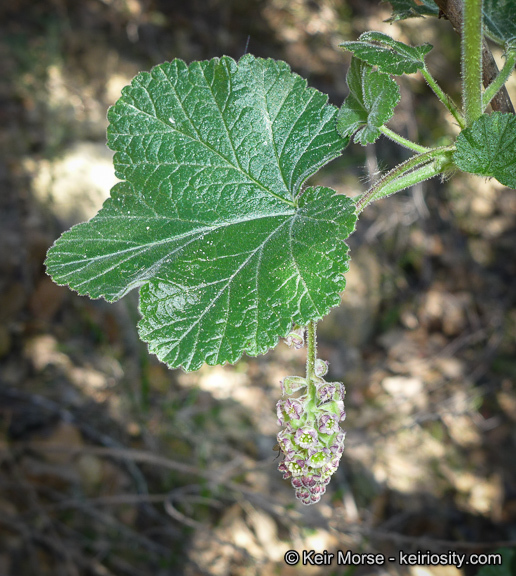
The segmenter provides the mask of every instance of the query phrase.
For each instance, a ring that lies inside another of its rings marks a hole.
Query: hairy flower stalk
[[[306,505],[317,503],[326,490],[326,486],[337,469],[344,449],[345,434],[340,427],[339,422],[345,419],[344,401],[345,391],[344,385],[339,382],[326,382],[323,377],[327,372],[329,363],[316,358],[313,373],[304,378],[297,376],[289,376],[282,380],[281,384],[283,396],[291,396],[286,399],[280,399],[277,404],[278,424],[283,427],[277,436],[278,444],[285,457],[278,467],[285,479],[290,478],[295,491],[296,498]]]

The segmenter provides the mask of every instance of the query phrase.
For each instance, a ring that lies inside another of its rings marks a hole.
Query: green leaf
[[[356,57],[372,66],[377,66],[379,71],[389,74],[399,75],[416,73],[418,69],[425,67],[424,59],[425,55],[432,49],[432,45],[428,44],[420,45],[414,47],[395,40],[389,36],[380,32],[371,31],[365,33],[360,36],[358,41],[345,42],[339,45],[347,50],[351,51]]]
[[[357,59],[353,58],[347,74],[347,81],[350,92],[339,111],[337,118],[337,129],[342,136],[347,138],[355,134],[354,141],[364,145],[374,142],[381,134],[380,129],[393,115],[395,107],[400,99],[400,91],[396,83],[390,76],[374,70],[371,66]]]
[[[485,32],[491,39],[500,44],[503,45],[513,42],[516,38],[516,4],[515,0],[483,0],[483,7]]]
[[[300,189],[305,179],[340,153],[348,141],[340,137],[335,128],[336,108],[327,104],[327,97],[308,85],[283,62],[258,59],[246,54],[238,63],[228,57],[189,64],[178,60],[155,67],[150,73],[140,73],[122,92],[122,96],[109,113],[108,144],[116,153],[114,159],[117,176],[125,181],[117,184],[97,216],[63,234],[49,251],[46,264],[48,272],[58,284],[68,284],[80,293],[115,301],[134,288],[140,288],[140,335],[159,358],[174,367],[195,370],[205,361],[212,365],[236,361],[244,351],[253,355],[265,352],[290,330],[292,322],[305,325],[310,319],[321,318],[338,302],[348,264],[346,240],[357,220],[353,201],[326,188]]]
[[[439,9],[433,0],[388,0],[392,6],[393,12],[393,16],[387,21],[394,21],[401,20],[413,17],[419,17],[428,15],[431,16],[437,16],[439,13]]]
[[[454,163],[463,171],[483,176],[496,178],[501,184],[516,189],[516,115],[494,112],[490,115],[484,114],[469,127],[461,132],[456,141],[456,151],[453,157]]]

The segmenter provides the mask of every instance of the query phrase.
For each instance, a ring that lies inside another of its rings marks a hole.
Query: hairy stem
[[[423,181],[436,175],[444,171],[451,162],[451,156],[455,146],[451,146],[441,147],[415,156],[402,163],[386,174],[356,201],[357,213],[359,213],[371,202],[387,196]]]
[[[505,84],[514,69],[516,62],[516,50],[507,52],[506,56],[506,60],[502,69],[493,81],[486,89],[482,97],[482,109],[484,110],[491,101]]]
[[[482,48],[483,60],[483,83],[485,88],[488,88],[497,77],[498,73],[498,69],[494,57],[489,48],[485,40],[484,39]],[[504,84],[490,101],[491,107],[494,111],[514,114],[515,110],[508,93],[507,89]]]
[[[464,15],[462,33],[462,58],[463,102],[463,107],[467,125],[470,125],[482,115],[482,94],[481,90],[482,82],[482,0],[467,0],[464,4]]]
[[[436,81],[429,72],[425,65],[425,67],[421,69],[421,73],[433,91],[439,99],[453,116],[461,128],[462,130],[466,124],[464,118],[459,110],[457,106],[453,101],[440,87]]]
[[[456,32],[460,35],[462,34],[463,12],[463,0],[434,0],[438,6],[442,15],[448,19]],[[487,44],[484,39],[482,46],[483,67],[482,72],[483,83],[486,88],[494,81],[498,74],[498,68],[495,60]],[[493,99],[491,105],[493,110],[509,113],[514,113],[515,111],[507,91],[503,86]]]
[[[425,147],[411,141],[394,132],[385,126],[381,126],[380,130],[385,136],[397,143],[416,152],[421,153],[425,152],[430,151],[430,148]]]
[[[315,377],[315,367],[317,356],[316,329],[317,321],[313,320],[309,322],[307,329],[307,351],[306,374],[307,388],[308,396],[312,402],[315,402],[316,394],[316,387],[314,379]]]

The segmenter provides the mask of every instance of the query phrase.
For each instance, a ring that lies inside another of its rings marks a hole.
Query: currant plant
[[[340,423],[345,417],[343,383],[325,381],[328,364],[316,356],[316,323],[340,302],[349,261],[347,241],[364,206],[429,178],[459,170],[497,179],[504,185],[516,188],[516,118],[514,113],[484,112],[487,106],[510,77],[516,61],[515,0],[465,0],[462,45],[463,102],[460,108],[439,86],[424,62],[431,45],[409,46],[381,32],[366,32],[356,41],[341,44],[353,54],[347,77],[349,94],[339,110],[283,62],[246,55],[237,62],[228,56],[187,64],[177,59],[137,75],[108,113],[108,146],[115,152],[114,164],[118,182],[96,217],[65,232],[47,252],[47,273],[60,285],[66,284],[82,295],[114,301],[139,288],[141,318],[137,329],[151,351],[171,367],[195,371],[203,364],[235,363],[243,354],[262,355],[282,338],[296,348],[307,346],[306,376],[289,376],[281,382],[283,398],[277,402],[278,442],[284,458],[278,468],[292,483],[298,499],[305,504],[318,502],[337,467],[345,445]],[[307,178],[342,153],[351,139],[365,146],[383,135],[414,152],[413,156],[383,176],[367,191],[352,200],[326,187],[304,187]],[[386,127],[401,96],[394,76],[420,73],[460,127],[460,135],[446,146],[427,147],[410,141]],[[485,91],[481,86],[483,33],[505,48],[505,65]],[[440,13],[434,0],[393,0],[395,18]]]

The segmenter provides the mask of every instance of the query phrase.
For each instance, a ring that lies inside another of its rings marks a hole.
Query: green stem
[[[462,67],[463,89],[463,107],[467,125],[469,126],[482,115],[482,0],[465,0],[464,5],[463,31],[462,38]]]
[[[315,365],[317,356],[316,343],[316,329],[317,321],[309,321],[307,328],[307,354],[306,375],[307,379],[313,378],[315,375]]]
[[[396,167],[384,176],[377,182],[364,194],[357,199],[356,204],[358,214],[371,202],[387,196],[423,181],[444,171],[447,165],[451,163],[451,153],[455,148],[453,145],[444,147],[437,148],[425,153],[414,156]]]
[[[315,402],[316,394],[316,386],[314,381],[315,377],[315,367],[317,356],[316,329],[317,321],[313,320],[309,322],[307,329],[307,353],[306,372],[307,390],[308,396],[312,402]]]
[[[430,148],[424,147],[407,139],[396,133],[391,130],[385,126],[380,127],[380,131],[386,136],[399,144],[416,152],[421,153],[427,152],[431,150]]]
[[[487,87],[482,96],[482,110],[484,110],[499,91],[505,84],[512,73],[516,63],[516,50],[507,52],[506,56],[506,60],[504,65],[497,76],[489,86]]]
[[[457,106],[453,101],[441,88],[425,66],[425,67],[421,69],[421,72],[428,84],[439,99],[453,116],[461,128],[464,129],[466,125],[464,118]]]

